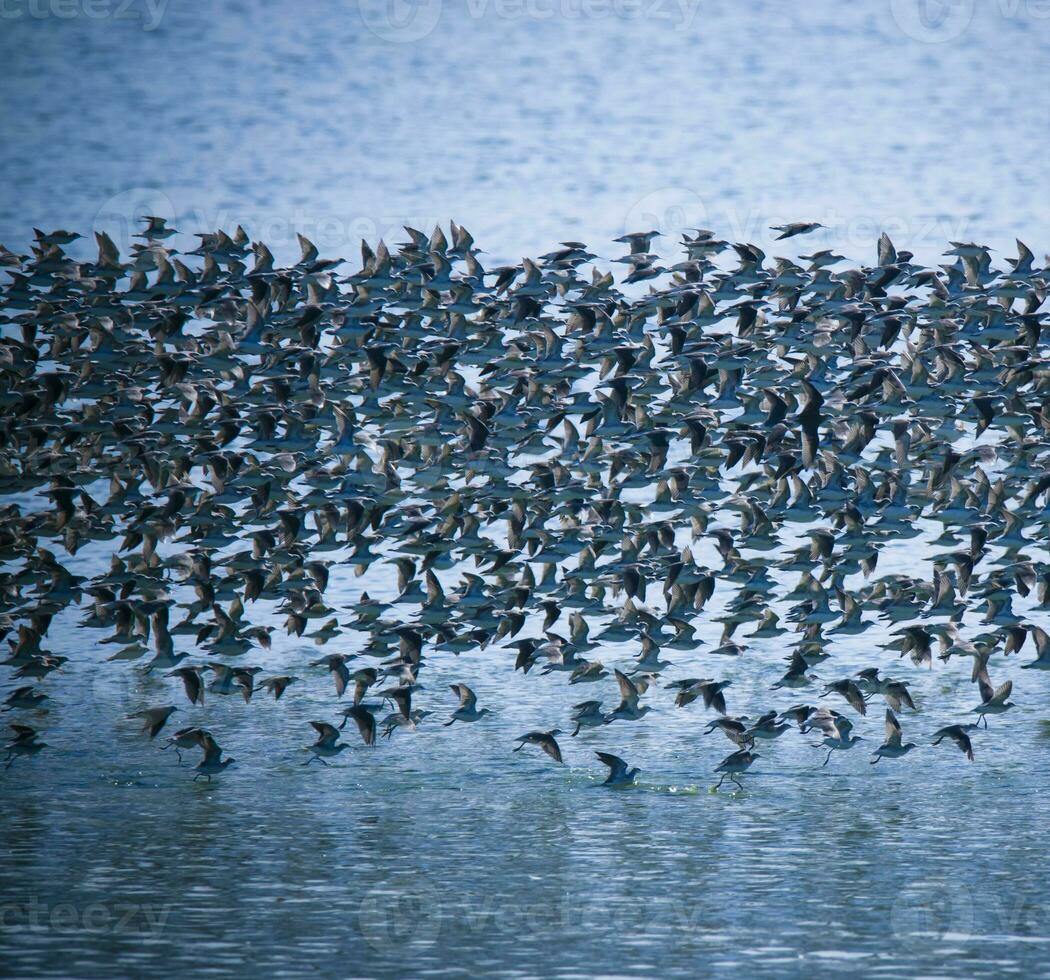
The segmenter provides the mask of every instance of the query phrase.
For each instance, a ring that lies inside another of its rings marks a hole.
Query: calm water
[[[1017,708],[977,740],[974,766],[943,747],[869,769],[865,744],[818,769],[822,756],[794,731],[764,753],[742,792],[710,794],[711,770],[732,746],[719,736],[697,737],[701,710],[673,711],[664,694],[646,720],[562,739],[568,767],[509,749],[520,731],[568,719],[568,705],[599,693],[510,671],[511,653],[497,649],[431,658],[421,704],[437,713],[416,735],[399,735],[371,751],[357,744],[329,769],[302,766],[310,719],[335,715],[330,679],[301,665],[321,650],[283,635],[248,660],[305,678],[279,702],[210,697],[205,710],[180,703],[180,726],[204,719],[241,765],[207,786],[139,737],[124,713],[172,697],[171,682],[145,679],[124,664],[105,664],[100,632],[77,633],[75,609],[54,622],[47,646],[73,659],[45,684],[56,704],[43,726],[50,751],[0,776],[0,973],[99,976],[148,972],[343,976],[481,973],[527,976],[757,974],[965,976],[1050,973],[1050,917],[1044,831],[1050,708],[1015,659],[992,661],[995,680],[1015,677]],[[903,3],[701,3],[692,17],[579,14],[447,1],[431,31],[413,39],[427,20],[398,21],[337,6],[169,2],[154,30],[143,5],[135,19],[22,15],[0,21],[3,60],[0,243],[24,244],[31,226],[104,227],[125,238],[142,210],[171,215],[185,233],[236,223],[288,250],[299,227],[328,252],[353,256],[359,235],[400,238],[399,225],[457,217],[495,258],[533,254],[566,237],[603,243],[628,227],[710,225],[733,237],[763,241],[765,224],[804,217],[833,226],[826,241],[868,260],[879,229],[931,259],[947,237],[977,238],[1007,250],[1016,233],[1041,253],[1050,243],[1045,124],[1050,77],[1050,24],[1035,4],[948,4],[942,19],[911,20]],[[905,660],[894,673],[911,681],[923,711],[902,721],[919,742],[977,701],[958,664],[925,675]],[[803,699],[768,691],[783,669],[780,641],[753,641],[746,657],[711,668],[732,680],[730,709],[754,713]],[[445,683],[464,680],[498,713],[488,722],[445,730],[438,723],[454,705]],[[344,611],[366,590],[389,599],[395,586],[377,564],[364,580],[335,567],[327,599]],[[622,754],[644,771],[636,790],[602,791],[594,747]],[[876,630],[837,643],[829,677],[875,662]],[[915,541],[884,550],[878,572],[917,571]],[[85,547],[69,567],[84,575],[105,567],[107,552]],[[716,643],[726,588],[717,593],[699,636]],[[693,656],[664,651],[686,673],[697,672]],[[880,705],[861,730],[878,744]],[[602,651],[607,665],[636,649]],[[1025,600],[1014,611],[1042,623]]]

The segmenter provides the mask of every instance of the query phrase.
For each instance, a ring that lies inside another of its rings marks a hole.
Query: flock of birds
[[[300,237],[302,259],[286,268],[242,230],[204,234],[193,251],[178,252],[166,221],[150,216],[129,255],[97,233],[98,258],[77,261],[65,251],[80,235],[38,231],[31,256],[0,249],[7,280],[0,289],[0,495],[0,620],[15,684],[5,705],[17,717],[6,765],[47,748],[38,731],[67,658],[46,648],[52,620],[70,610],[112,655],[84,654],[93,671],[144,670],[197,707],[211,694],[283,698],[294,684],[332,679],[342,722],[317,721],[306,764],[338,757],[349,720],[365,744],[424,726],[440,705],[424,685],[429,663],[488,649],[491,675],[519,670],[539,682],[618,689],[619,703],[580,699],[572,712],[570,737],[644,719],[656,702],[709,713],[699,733],[721,732],[733,749],[714,771],[737,784],[765,746],[797,729],[826,751],[823,764],[864,739],[856,730],[872,699],[885,700],[885,736],[870,762],[903,758],[917,746],[901,730],[925,705],[912,692],[942,660],[961,684],[976,684],[972,711],[925,735],[973,759],[976,730],[1013,707],[1011,681],[995,686],[989,670],[1033,641],[1032,671],[1050,670],[1050,637],[1033,618],[1050,608],[1050,564],[1042,560],[1050,514],[1050,366],[1042,336],[1049,270],[1019,241],[1016,257],[996,265],[987,245],[953,242],[942,265],[927,269],[882,235],[873,266],[852,264],[829,249],[784,259],[701,230],[684,234],[673,265],[651,251],[657,231],[623,235],[620,281],[579,241],[516,265],[489,266],[465,228],[414,230],[397,247],[364,244],[357,272]],[[775,696],[793,700],[752,715],[731,713],[721,664],[788,651]],[[266,676],[251,651],[270,648],[274,627],[250,622],[254,603],[283,616],[285,631],[333,651]],[[331,578],[376,567],[397,571],[397,595],[383,602],[362,591],[343,609],[325,599]],[[193,777],[210,779],[234,763],[203,722],[171,732],[168,746],[202,752]],[[467,683],[453,684],[446,724],[496,724]],[[870,630],[870,667],[842,677],[834,665],[837,643]],[[884,546],[919,537],[912,566],[929,574],[876,574]],[[513,740],[563,762],[556,717]],[[717,648],[694,635],[716,590],[726,597]],[[164,731],[177,706],[165,702],[137,712],[150,739]],[[109,569],[83,576],[79,548],[109,542]],[[601,750],[610,785],[631,785],[640,770]],[[807,235],[819,224],[781,225],[781,240]],[[638,656],[605,666],[612,645]],[[1027,618],[1012,603],[1031,596]]]

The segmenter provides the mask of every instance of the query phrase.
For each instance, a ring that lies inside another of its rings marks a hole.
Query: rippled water
[[[302,766],[309,719],[334,715],[330,679],[300,666],[318,647],[286,637],[249,656],[269,671],[293,669],[306,679],[279,701],[210,697],[205,710],[180,703],[180,723],[205,719],[240,766],[207,785],[141,738],[122,714],[171,696],[171,684],[101,660],[111,652],[68,611],[54,622],[47,645],[72,661],[46,684],[56,703],[45,724],[49,751],[0,775],[0,972],[11,975],[222,974],[421,975],[470,972],[528,976],[752,974],[966,976],[1042,973],[1050,956],[1045,839],[1048,710],[1039,684],[997,657],[995,680],[1017,677],[1016,708],[976,742],[978,761],[969,766],[942,745],[870,769],[865,744],[818,769],[821,755],[794,731],[764,752],[741,792],[710,793],[712,767],[732,748],[721,736],[697,737],[700,709],[673,711],[664,695],[646,720],[562,739],[568,767],[510,749],[518,732],[561,720],[581,694],[557,677],[511,674],[509,652],[495,649],[430,659],[423,702],[437,717],[371,751],[357,744],[329,769]],[[881,227],[897,222],[897,244],[931,255],[946,237],[978,237],[1005,249],[1017,233],[1039,251],[1050,242],[1045,143],[1050,25],[1026,6],[981,5],[955,38],[916,40],[900,28],[901,4],[702,4],[688,25],[656,18],[476,15],[447,2],[432,33],[413,41],[388,41],[366,29],[353,6],[170,2],[155,31],[134,20],[21,16],[0,23],[4,64],[0,242],[21,244],[31,225],[121,230],[144,207],[171,214],[185,233],[242,220],[253,234],[288,246],[300,226],[327,250],[352,254],[357,237],[456,215],[496,257],[534,253],[565,237],[605,241],[628,226],[709,223],[732,236],[761,241],[768,222],[807,216],[834,226],[827,239],[862,258]],[[783,643],[766,640],[713,669],[732,680],[730,708],[752,711],[795,701],[768,691],[782,671]],[[961,668],[924,674],[903,661],[923,711],[902,721],[918,742],[975,704]],[[446,730],[436,724],[453,705],[444,684],[465,680],[497,714],[490,720]],[[394,585],[377,564],[365,579],[336,567],[327,599],[343,610],[364,590],[389,599]],[[644,770],[637,789],[603,791],[594,747],[622,754]],[[834,676],[874,662],[875,631],[835,644]],[[884,549],[878,571],[916,571],[914,541]],[[83,575],[105,567],[106,550],[87,546],[70,566]],[[719,591],[699,635],[712,644],[728,589]],[[880,708],[861,730],[878,744]],[[693,656],[666,650],[667,659],[695,668]],[[602,651],[607,664],[636,650]],[[1041,623],[1025,600],[1014,611]]]

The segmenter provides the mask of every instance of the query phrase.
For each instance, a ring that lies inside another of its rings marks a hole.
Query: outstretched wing
[[[476,704],[477,699],[475,694],[466,684],[451,684],[449,688],[456,693],[460,700],[460,708],[472,709]]]
[[[885,717],[885,724],[886,740],[887,744],[899,746],[902,740],[902,731],[898,720],[891,709],[887,709]]]
[[[597,751],[596,755],[599,760],[610,769],[610,775],[613,776],[626,772],[627,766],[626,762],[619,757],[605,752]]]
[[[633,704],[637,702],[639,695],[638,689],[631,679],[621,672],[620,670],[616,669],[615,674],[623,701]]]

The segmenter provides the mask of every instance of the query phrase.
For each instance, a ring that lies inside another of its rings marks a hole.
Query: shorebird
[[[748,749],[742,749],[727,756],[715,769],[715,773],[723,773],[714,789],[718,789],[727,777],[739,787],[743,788],[737,777],[749,769],[759,754]]]
[[[356,704],[343,711],[344,719],[338,729],[342,730],[348,719],[353,719],[365,744],[371,746],[375,744],[377,725],[376,719],[372,709],[368,705]]]
[[[4,702],[7,710],[32,710],[39,709],[50,699],[48,695],[35,689],[30,685],[18,687],[8,695]]]
[[[448,727],[457,721],[466,723],[478,721],[487,714],[491,713],[489,708],[476,709],[477,696],[466,684],[459,683],[450,685],[450,689],[456,694],[461,704],[453,713],[449,721],[444,723],[444,727]]]
[[[346,655],[337,655],[323,657],[311,662],[311,666],[325,666],[332,675],[335,685],[337,697],[341,698],[350,680],[351,674],[345,662],[350,658]]]
[[[754,736],[750,731],[747,718],[733,718],[722,716],[710,721],[702,734],[709,734],[716,729],[720,730],[730,741],[742,748],[751,747],[754,742]]]
[[[10,768],[16,757],[29,757],[46,748],[48,744],[38,740],[37,731],[28,725],[13,724],[9,726],[15,733],[14,739],[5,745],[5,750],[7,754],[5,769]]]
[[[556,728],[547,732],[532,731],[520,736],[516,740],[519,744],[513,751],[518,752],[527,744],[537,745],[558,764],[563,762],[561,751],[555,737],[562,732]]]
[[[162,748],[174,747],[179,764],[183,763],[181,749],[189,749],[199,746],[203,746],[203,736],[210,736],[210,732],[196,726],[191,726],[176,731],[168,740]]]
[[[276,675],[259,682],[255,685],[257,689],[268,691],[272,693],[275,701],[280,700],[287,688],[291,685],[299,681],[299,678],[291,675]]]
[[[306,749],[313,754],[303,765],[307,765],[316,760],[327,766],[326,759],[336,756],[342,751],[350,747],[345,743],[339,743],[340,730],[328,723],[319,721],[310,721],[310,725],[318,732],[318,739]]]
[[[177,677],[182,680],[187,698],[191,704],[204,704],[204,686],[202,678],[203,667],[197,666],[178,667],[165,676],[172,677]]]
[[[777,739],[792,726],[786,722],[778,722],[778,712],[770,711],[764,714],[752,725],[746,731],[746,735],[752,739],[773,740]]]
[[[912,710],[917,710],[906,683],[889,678],[880,676],[879,668],[873,667],[857,672],[857,687],[867,696],[882,695],[894,712],[900,711],[903,704]]]
[[[985,728],[988,724],[987,719],[988,714],[1003,714],[1015,705],[1008,700],[1013,689],[1013,682],[1009,679],[997,688],[993,688],[987,671],[982,669],[977,679],[982,703],[972,710],[980,715]]]
[[[660,237],[662,233],[656,230],[651,230],[644,232],[639,232],[627,233],[615,239],[616,242],[628,244],[631,255],[645,254],[648,253],[654,238]]]
[[[607,723],[606,718],[602,711],[601,701],[589,700],[575,704],[573,708],[572,720],[576,725],[572,733],[573,737],[577,736],[582,728],[593,727],[600,727]]]
[[[141,710],[133,713],[129,717],[135,719],[141,719],[143,723],[142,732],[148,734],[151,741],[163,729],[171,714],[178,710],[175,706],[166,705]]]
[[[837,694],[843,697],[851,707],[861,715],[866,715],[866,705],[864,696],[857,684],[847,678],[836,681],[827,684],[821,696],[826,696],[830,694]]]
[[[1029,626],[1028,630],[1031,634],[1035,643],[1037,655],[1035,660],[1030,661],[1021,665],[1025,669],[1050,670],[1050,636],[1039,626]]]
[[[200,737],[200,744],[204,753],[202,758],[195,768],[194,782],[204,775],[209,783],[213,775],[217,775],[236,762],[232,757],[222,758],[223,750],[209,733],[203,732]]]
[[[620,757],[604,752],[595,752],[597,758],[609,768],[609,773],[602,785],[609,786],[622,787],[634,785],[637,776],[641,770],[637,768],[629,768],[627,763]]]
[[[818,222],[795,222],[784,225],[776,226],[771,226],[771,230],[782,232],[777,236],[777,240],[781,240],[810,233],[825,226]]]
[[[637,682],[628,677],[619,670],[615,670],[614,673],[620,690],[621,698],[620,704],[604,718],[607,723],[617,720],[638,720],[651,710],[649,705],[639,705],[639,699],[644,690],[640,690]]]
[[[968,725],[956,724],[941,728],[935,733],[932,744],[937,745],[945,738],[950,739],[966,756],[969,761],[974,761],[974,753],[970,733],[976,729],[977,725]]]
[[[886,709],[885,721],[886,738],[884,743],[875,750],[871,764],[876,764],[884,758],[900,758],[916,747],[916,743],[908,742],[902,744],[902,731],[898,720],[891,709]]]
[[[822,766],[827,766],[834,751],[847,751],[864,738],[852,734],[853,724],[847,717],[836,712],[823,710],[812,712],[804,723],[803,733],[818,727],[824,737],[815,747],[827,747],[828,753]]]

